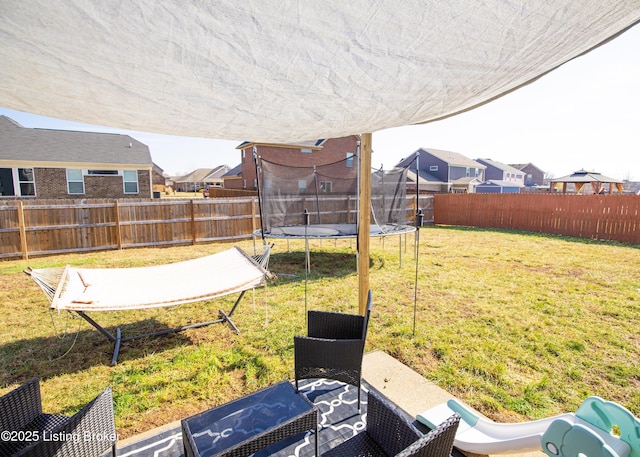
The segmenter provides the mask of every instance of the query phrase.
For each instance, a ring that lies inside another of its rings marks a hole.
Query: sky
[[[612,41],[562,66],[533,83],[474,110],[440,121],[373,132],[372,166],[388,169],[420,148],[453,151],[473,159],[486,158],[509,164],[518,163],[532,163],[550,176],[558,178],[582,169],[599,173],[615,179],[640,181],[640,25],[637,25]],[[0,107],[0,112],[26,127],[117,133],[127,134],[149,146],[153,161],[172,176],[187,174],[197,168],[213,168],[219,165],[237,166],[240,162],[239,141],[170,136],[83,124],[24,113]]]

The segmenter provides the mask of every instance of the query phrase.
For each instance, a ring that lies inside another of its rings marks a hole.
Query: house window
[[[85,194],[84,183],[82,170],[72,169],[67,169],[66,172],[68,194]]]
[[[327,193],[331,193],[332,191],[332,182],[326,181],[321,181],[320,184],[320,192]]]
[[[470,169],[468,166],[466,169],[466,177],[470,177]]]
[[[307,189],[307,184],[306,180],[298,180],[298,189],[299,193],[306,193]]]
[[[246,157],[246,151],[244,148],[242,151],[242,163],[245,163]]]
[[[347,154],[346,152],[346,165],[348,168],[352,168],[354,164],[354,153],[352,153],[348,152]]]
[[[475,168],[475,177],[479,177],[480,175],[481,170],[479,168]]]
[[[253,180],[253,187],[257,189],[258,187],[258,185],[257,178]]]
[[[35,196],[35,186],[34,173],[33,168],[18,168],[18,176],[20,191],[20,196]]]
[[[124,194],[138,194],[138,174],[136,170],[124,170],[123,172]]]
[[[118,170],[88,170],[87,173],[89,175],[105,176],[109,176],[118,175]]]
[[[429,167],[429,171],[432,172],[437,172],[438,170],[438,165],[432,165]]]
[[[15,169],[9,168],[0,168],[0,196],[35,196],[35,185],[33,168],[19,168]]]
[[[312,153],[312,149],[310,148],[302,148],[299,150],[303,153]]]

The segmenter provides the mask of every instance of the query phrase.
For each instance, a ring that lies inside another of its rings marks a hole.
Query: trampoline
[[[305,238],[316,239],[339,238],[357,238],[357,224],[315,224],[310,226],[300,225],[272,227],[266,235],[269,238]],[[397,235],[401,234],[415,232],[416,226],[405,225],[387,224],[382,226],[374,225],[370,225],[370,237],[382,236]],[[254,232],[254,236],[262,236],[262,230],[259,229]]]
[[[254,237],[271,238],[292,238],[325,239],[356,238],[358,234],[358,220],[360,208],[358,194],[359,185],[358,166],[354,162],[354,157],[346,157],[343,161],[305,166],[294,166],[275,163],[256,156],[259,196],[261,227],[253,232]],[[389,170],[374,170],[371,175],[370,237],[382,237],[410,233],[415,231],[414,219],[415,209],[407,206],[406,185],[408,167]]]

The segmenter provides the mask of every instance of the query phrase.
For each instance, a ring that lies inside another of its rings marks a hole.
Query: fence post
[[[194,199],[190,199],[191,215],[191,223],[192,241],[192,245],[195,245],[197,240],[196,227],[195,206]]]
[[[23,203],[22,201],[18,201],[17,204],[18,217],[18,221],[20,233],[20,241],[22,257],[23,260],[28,260],[28,251],[26,235],[26,228],[25,223]]]
[[[118,250],[122,250],[122,244],[121,225],[119,213],[119,204],[118,200],[115,200],[114,210],[115,212],[114,218],[116,231],[116,238],[117,248]]]
[[[257,214],[256,207],[257,199],[253,198],[251,202],[251,220],[252,234],[257,230],[256,219],[256,212]]]

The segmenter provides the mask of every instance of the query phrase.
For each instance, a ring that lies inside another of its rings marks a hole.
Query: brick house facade
[[[256,181],[256,168],[253,157],[254,147],[258,156],[263,160],[274,163],[296,167],[307,167],[331,164],[356,156],[360,139],[357,134],[345,137],[294,144],[273,144],[249,142],[244,142],[237,147],[241,152],[241,179],[225,182],[225,188],[234,188],[248,190],[257,190]],[[343,178],[354,178],[357,174],[357,164],[350,167],[345,167],[339,172]]]
[[[152,175],[153,165],[148,147],[127,135],[58,130],[26,128],[5,116],[0,116],[0,198],[65,198],[69,199],[90,198],[152,198]]]

